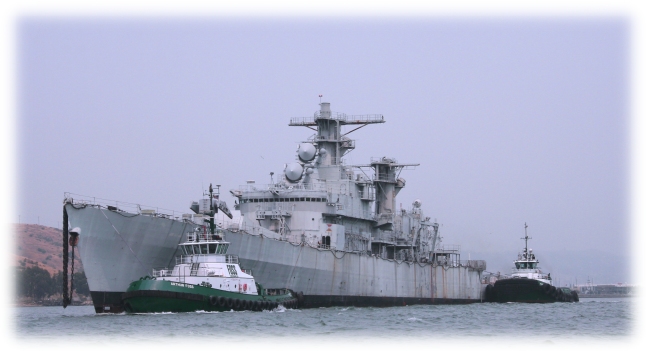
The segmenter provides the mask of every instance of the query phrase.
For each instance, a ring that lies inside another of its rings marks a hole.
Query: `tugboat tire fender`
[[[240,309],[242,306],[242,301],[238,299],[234,299],[234,306],[236,309]]]
[[[556,298],[557,296],[557,291],[555,287],[554,286],[550,286],[549,292],[548,292],[551,297]]]
[[[217,297],[212,295],[213,296],[209,296],[209,303],[213,306],[214,306],[218,305],[218,301]]]
[[[224,298],[226,299],[226,304],[229,308],[233,308],[234,306],[234,302],[232,298],[226,297],[228,298]]]
[[[218,306],[223,307],[225,306],[226,302],[226,301],[225,297],[221,296],[218,296],[217,298],[217,302]]]

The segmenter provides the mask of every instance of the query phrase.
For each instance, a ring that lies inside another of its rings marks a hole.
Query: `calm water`
[[[106,345],[141,342],[165,346],[197,345],[215,340],[240,345],[248,343],[297,345],[320,346],[327,342],[358,343],[364,346],[382,346],[405,341],[427,345],[431,342],[445,343],[462,342],[488,343],[494,342],[500,346],[499,340],[531,340],[533,344],[566,344],[571,343],[597,345],[601,343],[633,342],[636,336],[635,298],[601,298],[597,299],[583,299],[578,303],[528,304],[509,303],[503,304],[490,303],[463,305],[412,306],[387,308],[328,308],[297,310],[278,309],[270,312],[175,313],[126,315],[96,315],[92,307],[14,307],[14,335],[16,342],[26,344],[69,345],[90,342],[94,345]]]

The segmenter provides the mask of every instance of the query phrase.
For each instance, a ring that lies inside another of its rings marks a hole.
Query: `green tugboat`
[[[499,279],[493,284],[488,284],[485,289],[485,302],[520,302],[533,303],[566,302],[578,302],[579,300],[577,292],[564,287],[558,288],[553,285],[550,274],[545,274],[538,266],[539,262],[530,248],[528,251],[527,242],[530,238],[527,234],[527,224],[525,224],[525,237],[520,239],[525,239],[525,247],[523,251],[514,262],[515,266],[513,270],[510,278]]]
[[[297,308],[302,300],[302,293],[297,294],[288,289],[266,289],[256,282],[253,276],[240,267],[237,256],[227,254],[229,243],[225,241],[222,230],[214,226],[212,214],[216,211],[213,205],[213,191],[210,187],[210,218],[187,235],[187,241],[179,245],[181,255],[176,258],[176,264],[172,270],[166,269],[153,270],[152,275],[140,279],[131,283],[127,290],[123,295],[122,302],[127,313],[140,313],[247,310],[256,311],[271,310],[281,305],[287,308]]]

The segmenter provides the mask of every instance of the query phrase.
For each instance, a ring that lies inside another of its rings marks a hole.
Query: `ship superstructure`
[[[532,238],[527,235],[527,224],[525,224],[525,237],[520,239],[525,240],[525,246],[523,250],[514,261],[514,268],[512,269],[511,278],[522,278],[533,279],[545,284],[553,285],[551,277],[549,273],[545,274],[538,265],[539,262],[536,257],[531,248],[528,248],[528,240]]]
[[[485,261],[461,261],[457,247],[443,247],[439,235],[439,224],[423,214],[422,201],[416,200],[409,209],[396,209],[396,196],[407,185],[400,172],[420,165],[416,163],[402,163],[391,157],[374,158],[367,164],[347,165],[343,157],[355,148],[355,141],[349,138],[349,134],[370,124],[385,123],[383,115],[349,115],[331,112],[329,102],[323,102],[313,116],[292,118],[288,125],[308,128],[317,132],[298,145],[295,161],[285,165],[282,175],[264,186],[251,181],[230,192],[238,199],[235,208],[242,214],[242,222],[229,228],[234,232],[226,236],[245,266],[252,269],[257,280],[265,284],[287,287],[305,294],[305,306],[326,306],[344,304],[367,305],[387,305],[413,303],[474,302],[480,299],[479,276],[485,268]],[[352,129],[343,132],[344,126]]]
[[[369,164],[359,165],[346,165],[342,157],[355,148],[355,141],[349,138],[348,134],[369,124],[385,123],[383,115],[370,115],[350,116],[343,114],[332,115],[329,103],[323,102],[319,113],[312,117],[291,119],[289,126],[302,126],[315,129],[316,133],[297,147],[297,161],[285,165],[281,179],[263,186],[250,183],[230,192],[239,199],[236,207],[243,215],[243,227],[256,227],[256,231],[266,237],[319,248],[374,255],[378,257],[403,261],[430,261],[437,242],[439,225],[423,214],[420,200],[415,201],[410,210],[396,209],[396,196],[406,184],[400,173],[419,165],[414,163],[399,163],[396,159],[387,157],[373,158]],[[342,126],[358,126],[348,132],[342,134]]]

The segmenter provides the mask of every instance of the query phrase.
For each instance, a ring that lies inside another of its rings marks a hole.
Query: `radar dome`
[[[303,162],[309,162],[313,160],[316,154],[316,149],[314,145],[309,143],[303,143],[299,145],[298,151],[298,155],[299,159]]]
[[[287,179],[288,180],[292,182],[296,182],[300,180],[302,176],[303,172],[303,168],[300,164],[296,163],[291,163],[286,165],[284,172]]]
[[[422,202],[418,199],[413,202],[413,206],[416,208],[420,208],[422,204]]]

